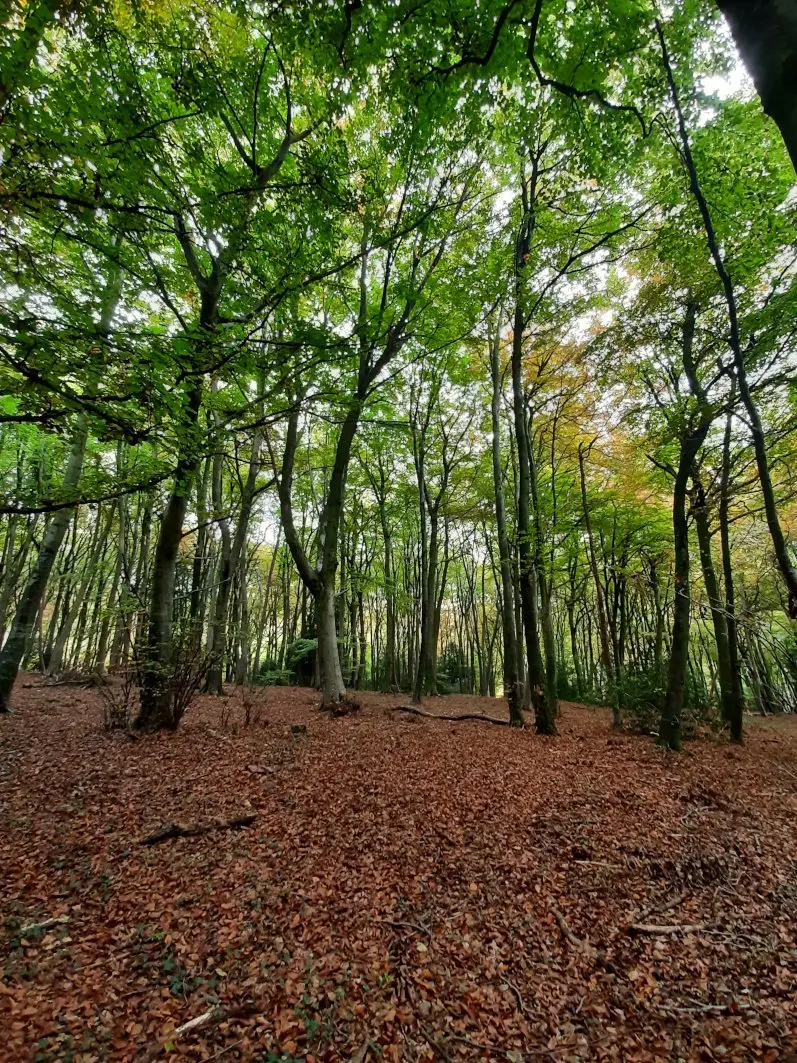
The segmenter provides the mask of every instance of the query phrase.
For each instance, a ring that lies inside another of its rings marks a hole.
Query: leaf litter
[[[0,1059],[9,1061],[194,1060],[322,1061],[541,1060],[797,1060],[797,720],[752,721],[743,750],[708,735],[680,755],[665,754],[647,739],[609,734],[609,713],[563,703],[557,738],[480,723],[430,720],[393,711],[403,699],[360,692],[360,712],[338,719],[317,712],[314,692],[290,687],[257,692],[259,723],[248,727],[220,700],[200,697],[177,733],[138,738],[102,732],[96,692],[34,685],[17,693],[16,713],[0,726],[2,954]],[[499,714],[494,699],[453,696],[426,701],[425,712]]]

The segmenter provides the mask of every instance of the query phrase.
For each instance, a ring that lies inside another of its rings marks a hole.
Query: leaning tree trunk
[[[777,564],[788,591],[788,613],[791,619],[797,619],[797,568],[793,563],[779,517],[761,417],[749,386],[734,286],[717,237],[710,208],[701,186],[661,24],[658,20],[656,24],[670,94],[677,117],[681,152],[689,177],[690,189],[700,212],[708,248],[723,289],[728,315],[728,342],[733,358],[736,382],[749,424],[767,524]],[[773,46],[781,30],[785,41],[792,41],[788,47],[793,50],[794,33],[797,22],[793,0],[783,0],[778,4],[754,0],[748,7],[759,10],[764,21],[775,6],[785,15],[780,30],[773,33]],[[789,68],[792,90],[787,96],[794,100],[794,63]],[[797,125],[792,106],[791,121]],[[755,18],[750,25],[756,29]],[[791,58],[790,50],[784,58]]]
[[[8,638],[0,654],[0,712],[8,712],[12,689],[44,595],[50,573],[74,512],[75,507],[66,507],[57,511],[51,519],[43,536],[38,555],[18,605]],[[63,481],[64,494],[70,494],[78,484],[81,476],[89,425],[84,414],[78,416]]]

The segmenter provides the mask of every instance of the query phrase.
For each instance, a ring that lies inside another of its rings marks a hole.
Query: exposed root
[[[391,711],[400,711],[409,713],[418,716],[434,720],[439,720],[451,722],[471,721],[475,721],[503,726],[510,726],[510,719],[503,719],[476,713],[470,713],[454,715],[438,714],[430,713],[413,706],[395,706]]]

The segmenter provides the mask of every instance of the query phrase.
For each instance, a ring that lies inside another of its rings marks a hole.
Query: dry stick
[[[69,922],[71,916],[64,915],[62,916],[49,918],[37,923],[32,923],[20,928],[18,934],[25,935],[41,930],[46,930],[55,926]]]
[[[520,1010],[523,1015],[530,1020],[532,1019],[532,1015],[526,1005],[519,989],[513,982],[507,980],[506,984],[515,996]]]
[[[510,726],[510,721],[506,719],[495,718],[484,714],[470,713],[458,715],[448,715],[429,713],[415,707],[409,706],[395,706],[392,711],[400,711],[409,713],[417,716],[435,720],[439,720],[451,722],[470,721],[475,721],[489,723],[502,726]]]
[[[250,826],[258,817],[254,814],[249,814],[222,821],[191,827],[184,827],[178,824],[169,824],[152,834],[140,839],[138,844],[148,846],[158,844],[165,841],[182,837],[195,837],[215,830],[234,829]]]
[[[575,948],[587,955],[595,955],[595,949],[587,942],[577,937],[570,928],[562,912],[554,906],[551,906],[551,910],[566,940]]]
[[[644,908],[637,911],[633,917],[633,923],[643,923],[649,916],[655,912],[661,914],[672,909],[683,902],[690,894],[690,890],[685,890],[675,895],[653,903],[648,905]]]
[[[705,922],[689,924],[662,925],[635,923],[630,925],[629,930],[634,932],[654,935],[680,933],[688,933],[708,929],[712,924]]]
[[[150,1063],[156,1059],[168,1044],[196,1030],[204,1029],[218,1025],[229,1020],[250,1017],[257,1014],[262,1010],[258,1004],[248,1004],[229,1008],[219,1006],[212,1008],[178,1027],[157,1045],[151,1048],[140,1057],[141,1063]]]
[[[394,927],[412,929],[431,937],[431,930],[421,924],[405,921],[401,921],[386,919],[379,919],[378,922],[384,925],[388,925]]]

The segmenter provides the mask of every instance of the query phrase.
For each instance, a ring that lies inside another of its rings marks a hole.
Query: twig
[[[401,921],[386,919],[379,919],[378,922],[382,924],[395,927],[412,929],[431,937],[431,931],[427,926],[406,921]]]
[[[665,1004],[659,1005],[659,1010],[675,1013],[721,1013],[732,1012],[736,1010],[751,1010],[751,1005],[743,1004],[705,1004],[695,1003],[694,1005],[688,1006],[667,1005]]]
[[[250,826],[258,817],[254,814],[248,814],[230,819],[192,827],[184,827],[178,824],[169,824],[152,834],[140,839],[138,845],[150,846],[181,837],[195,837],[215,830],[234,829]]]
[[[241,1039],[219,1050],[211,1057],[211,1061],[217,1060],[224,1055],[244,1043],[245,1038],[241,1038]]]
[[[602,861],[576,859],[574,862],[576,866],[583,865],[614,870],[625,870],[625,865],[619,864],[615,864]]]
[[[531,1020],[532,1016],[524,1001],[519,989],[513,982],[507,980],[506,984],[512,992],[517,1000],[520,1011],[527,1018]]]
[[[595,950],[589,943],[581,939],[574,934],[570,928],[562,912],[554,906],[551,906],[551,910],[561,930],[563,935],[570,945],[587,955],[595,955]]]
[[[469,713],[457,715],[437,714],[427,712],[413,706],[394,706],[391,711],[400,711],[409,713],[417,716],[434,720],[438,720],[451,722],[474,721],[489,723],[501,726],[510,726],[509,720],[476,713]]]
[[[643,923],[653,912],[663,913],[670,910],[678,905],[689,896],[689,891],[686,890],[662,901],[656,902],[641,909],[636,912],[633,918],[633,922],[638,923]]]

